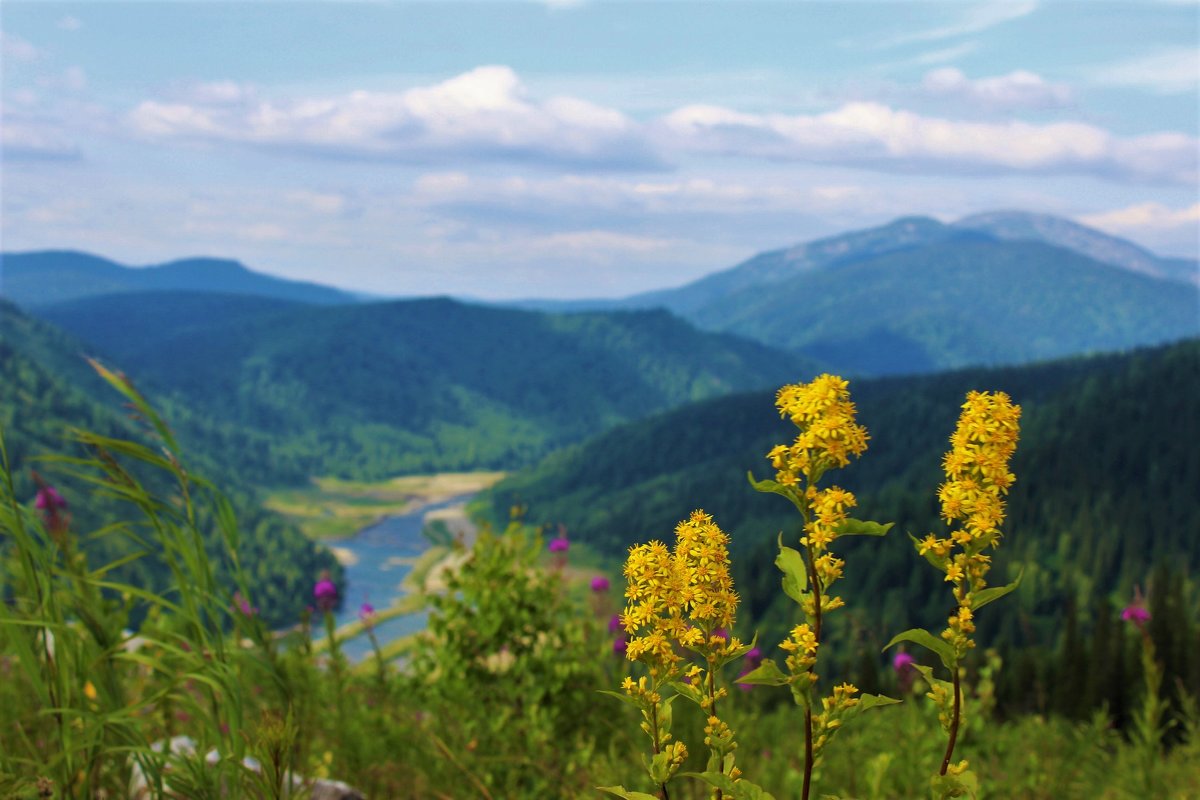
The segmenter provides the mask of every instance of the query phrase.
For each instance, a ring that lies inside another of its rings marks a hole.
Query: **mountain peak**
[[[999,210],[971,215],[952,224],[955,228],[982,232],[1001,240],[1030,240],[1042,242],[1083,254],[1097,261],[1156,278],[1200,284],[1200,278],[1194,262],[1160,258],[1147,250],[1127,240],[1113,236],[1062,217],[1018,210]]]

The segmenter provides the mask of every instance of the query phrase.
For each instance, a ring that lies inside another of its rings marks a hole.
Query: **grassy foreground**
[[[937,729],[939,712],[920,677],[888,673],[878,687],[902,702],[855,720],[813,766],[806,768],[806,743],[788,692],[777,686],[741,687],[732,675],[719,675],[722,720],[737,736],[738,763],[764,790],[716,789],[694,777],[707,769],[701,743],[711,723],[690,703],[676,703],[672,730],[677,741],[696,742],[666,786],[649,780],[637,710],[609,695],[638,667],[624,659],[625,636],[612,621],[624,604],[619,583],[604,576],[575,580],[570,543],[514,522],[501,534],[483,528],[472,542],[446,544],[453,565],[431,581],[433,558],[423,564],[419,600],[429,611],[428,630],[352,670],[346,662],[331,611],[338,587],[313,575],[312,612],[288,635],[276,638],[256,612],[252,564],[241,563],[237,521],[217,488],[187,470],[168,429],[130,386],[112,378],[154,429],[155,447],[78,432],[89,457],[64,459],[60,465],[124,504],[129,514],[98,531],[74,531],[64,502],[85,503],[87,498],[63,498],[43,484],[36,499],[18,497],[4,457],[0,480],[0,796],[16,798],[126,798],[133,771],[146,775],[153,798],[278,800],[307,796],[311,779],[330,777],[348,781],[368,797],[508,800],[601,797],[598,786],[626,785],[633,800],[795,798],[811,776],[823,798],[910,798],[927,796],[945,741]],[[960,753],[971,760],[973,782],[956,796],[986,798],[1191,798],[1200,795],[1200,726],[1193,702],[1167,731],[1163,687],[1147,679],[1135,721],[1125,732],[1116,732],[1102,713],[1084,724],[1033,716],[1002,720],[992,714],[991,662],[963,671]],[[174,578],[168,590],[154,593],[115,578],[119,564],[88,564],[77,544],[89,536],[125,537],[145,551],[162,552]],[[147,492],[136,474],[147,469],[170,477],[174,490],[161,495]],[[182,734],[196,740],[196,753],[165,753],[161,742]],[[218,547],[206,547],[200,530],[211,525],[219,532]],[[780,651],[764,643],[765,659],[780,659]],[[226,564],[229,580],[217,580],[216,563]],[[1072,675],[1057,690],[1072,691]]]

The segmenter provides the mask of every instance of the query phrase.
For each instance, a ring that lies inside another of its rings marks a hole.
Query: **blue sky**
[[[761,2],[60,3],[7,1],[0,8],[3,49],[0,211],[4,249],[78,248],[138,266],[196,254],[236,258],[259,271],[388,295],[451,294],[484,298],[613,296],[681,284],[765,250],[919,213],[949,221],[980,211],[1015,208],[1068,216],[1170,255],[1199,255],[1200,9],[1192,2]]]

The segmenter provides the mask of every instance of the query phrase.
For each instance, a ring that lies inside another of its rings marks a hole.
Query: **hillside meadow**
[[[656,596],[624,585],[647,587],[644,567],[603,558],[599,539],[577,569],[584,528],[534,525],[520,507],[451,556],[458,567],[414,595],[430,611],[428,629],[396,659],[373,639],[375,656],[353,665],[342,654],[330,611],[341,598],[337,584],[314,573],[290,589],[309,609],[282,634],[258,611],[263,584],[247,551],[235,504],[193,468],[167,424],[125,377],[101,373],[129,402],[140,420],[129,438],[74,431],[75,454],[41,466],[93,491],[61,493],[42,478],[19,491],[6,456],[0,491],[0,526],[5,542],[0,604],[0,790],[10,797],[125,797],[135,771],[146,777],[151,797],[312,797],[315,785],[344,797],[451,798],[603,797],[668,798],[915,797],[1078,798],[1193,797],[1200,789],[1196,694],[1175,661],[1196,629],[1188,574],[1164,569],[1108,619],[1070,623],[1063,659],[1044,651],[1043,675],[1024,687],[1053,701],[1014,704],[1002,686],[1023,681],[1024,666],[994,648],[1013,618],[1024,626],[1021,593],[1053,562],[1022,546],[1021,586],[1000,574],[987,590],[922,557],[899,531],[848,519],[849,507],[821,512],[805,492],[792,497],[809,536],[831,536],[833,562],[800,555],[796,533],[762,535],[765,557],[720,530],[688,512],[718,498],[699,493],[667,523],[646,528],[629,543],[658,538],[672,548],[661,579],[680,588],[644,615],[633,607]],[[853,618],[870,596],[852,576],[871,572],[882,548],[899,542],[908,549],[891,571],[931,577],[905,600],[916,609],[953,609],[952,587],[978,612],[979,629],[950,626],[978,647],[936,634],[946,612],[924,615],[933,635],[893,626],[884,633],[910,644],[849,655],[853,626],[834,625],[807,644],[813,612]],[[1113,404],[1117,385],[1156,374],[1189,376],[1196,349],[1192,344],[1073,367]],[[1099,666],[1115,666],[1127,705],[1118,712],[1102,697],[1063,708]],[[935,415],[945,443],[970,375],[957,375]],[[120,576],[153,553],[165,562],[168,577],[150,588]],[[865,501],[875,483],[869,446],[861,455],[861,519],[894,522]],[[823,473],[834,469],[839,483],[859,470],[858,461],[794,468],[833,492]],[[1023,501],[1013,494],[996,552],[1021,543],[1013,525]],[[715,616],[683,598],[721,589],[727,579],[742,597],[722,593]],[[702,579],[684,536],[700,537],[716,570]],[[118,512],[97,529],[82,523],[94,496]],[[1022,435],[1032,439],[1055,391],[1047,388],[1041,412],[1022,410]],[[792,608],[780,634],[753,609]],[[763,503],[784,499],[754,493],[742,473],[727,488]],[[127,554],[110,561],[89,542],[122,541]],[[1018,486],[1035,484],[1034,463],[1012,462]],[[821,594],[845,570],[840,610]],[[187,735],[195,749],[166,755],[162,741]],[[646,650],[655,635],[691,643]],[[935,504],[939,483],[935,474],[919,488]],[[707,428],[714,457],[722,451],[718,428]],[[764,480],[758,488],[787,495],[787,484]],[[774,438],[789,439],[768,404]],[[876,418],[870,436],[886,439],[886,421]],[[361,629],[371,635],[371,609],[363,608]],[[829,429],[812,419],[799,432]],[[657,688],[639,695],[639,676]]]

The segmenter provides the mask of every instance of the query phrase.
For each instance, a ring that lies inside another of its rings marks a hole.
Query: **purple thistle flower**
[[[1131,622],[1140,629],[1144,624],[1150,620],[1151,616],[1148,610],[1143,606],[1134,604],[1126,607],[1122,612],[1122,620]]]
[[[893,659],[892,665],[895,672],[899,674],[906,672],[912,669],[916,659],[910,654],[902,651],[897,653]]]
[[[246,598],[241,595],[240,591],[235,591],[233,598],[235,608],[243,615],[249,617],[258,613],[258,608],[250,605]]]
[[[621,656],[625,656],[627,649],[627,641],[623,638],[618,638],[613,641],[612,647],[614,654]]]
[[[54,513],[61,509],[67,509],[68,503],[62,496],[53,486],[44,485],[38,490],[35,501],[35,506],[38,510],[42,510],[50,513]]]
[[[597,576],[591,580],[591,587],[592,591],[598,593],[607,592],[610,588],[610,582],[608,578],[603,576]]]
[[[1140,586],[1134,586],[1134,601],[1122,611],[1121,617],[1124,621],[1131,622],[1139,629],[1143,629],[1145,623],[1149,621],[1151,616],[1145,605],[1145,600],[1140,588]]]
[[[560,537],[551,540],[548,545],[549,552],[554,553],[564,553],[568,551],[569,547],[569,541],[564,537]]]
[[[338,593],[336,585],[329,579],[327,573],[314,585],[313,596],[319,609],[324,612],[330,611],[336,606],[338,598]]]
[[[746,662],[754,665],[755,667],[759,665],[763,659],[763,653],[759,647],[756,646],[747,651],[744,657]]]
[[[375,609],[369,602],[364,602],[361,606],[359,612],[359,619],[367,629],[373,629]]]
[[[608,625],[608,631],[611,633],[615,633],[618,631],[623,629],[623,626],[620,615],[613,615],[610,619]]]

